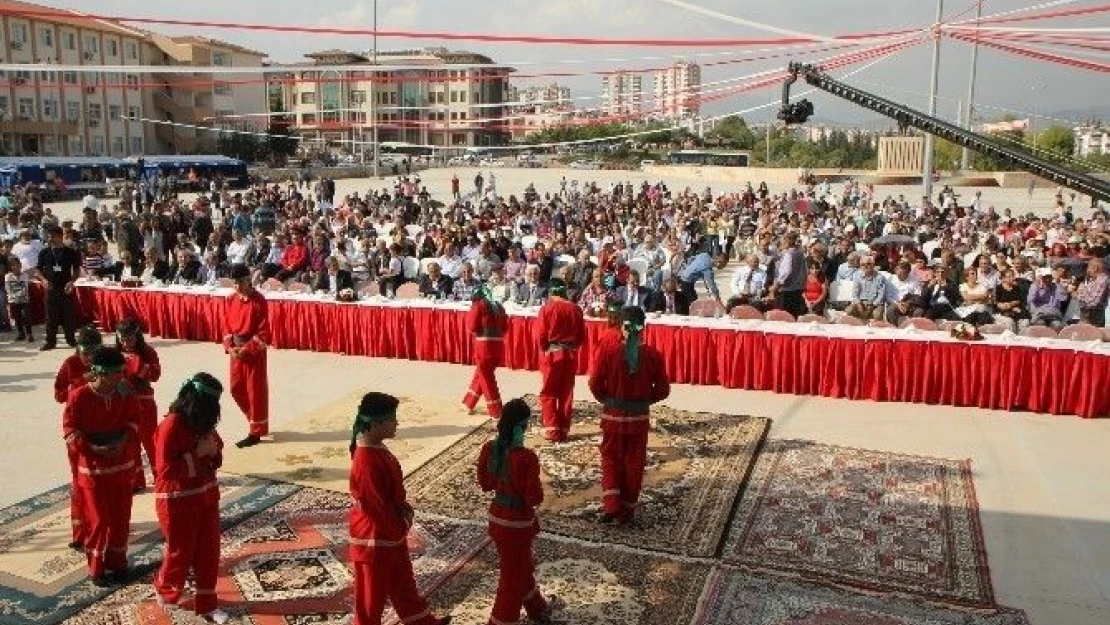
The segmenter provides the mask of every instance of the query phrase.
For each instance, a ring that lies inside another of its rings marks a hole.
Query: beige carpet
[[[272,431],[273,440],[247,449],[230,449],[225,455],[223,471],[347,493],[350,467],[349,444],[352,421],[363,393],[357,392],[309,413],[277,431]],[[446,401],[400,397],[398,437],[385,443],[398,458],[405,473],[409,474],[488,420],[485,415],[468,416],[458,404]]]

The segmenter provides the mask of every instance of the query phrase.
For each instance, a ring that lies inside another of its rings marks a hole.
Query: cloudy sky
[[[733,38],[778,36],[673,6],[661,0],[380,0],[378,14],[380,29],[476,33],[628,38]],[[993,120],[1008,111],[1045,115],[1077,109],[1109,108],[1110,75],[1037,62],[986,50],[981,54],[978,89],[979,116]],[[484,53],[505,64],[515,64],[520,74],[571,72],[587,75],[557,79],[573,88],[575,97],[597,96],[600,86],[595,72],[626,67],[639,69],[659,66],[686,56],[689,60],[716,61],[728,59],[729,49],[689,49],[632,47],[455,43],[381,38],[379,48],[392,49],[443,45]],[[826,36],[927,26],[935,18],[936,2],[919,0],[690,0],[690,4],[782,28]],[[373,0],[195,0],[185,3],[138,0],[104,0],[95,9],[105,14],[194,20],[351,28],[372,27]],[[274,62],[295,62],[305,53],[330,48],[369,50],[370,37],[146,26],[170,34],[199,34],[226,40],[267,52]],[[926,107],[932,46],[922,45],[891,57],[852,77],[848,82],[914,106]],[[967,90],[970,47],[948,40],[943,46],[939,113],[952,119]],[[867,122],[877,118],[866,111],[817,93],[813,95],[818,117],[843,122]],[[725,80],[785,65],[786,59],[721,65],[706,69],[702,83]],[[721,114],[748,109],[778,97],[778,89],[766,90],[707,104],[707,113]],[[1038,0],[983,0],[983,12],[988,15],[1042,3]],[[946,16],[974,17],[974,0],[946,0]],[[1106,14],[1074,22],[1060,19],[1040,26],[1110,26]],[[88,0],[45,0],[55,6],[89,11]],[[1064,8],[1094,5],[1094,0],[1063,1]],[[816,60],[822,53],[800,54],[796,60]],[[597,100],[578,100],[580,107],[597,106]],[[748,115],[752,120],[767,116],[769,109]],[[523,83],[553,80],[538,78]]]

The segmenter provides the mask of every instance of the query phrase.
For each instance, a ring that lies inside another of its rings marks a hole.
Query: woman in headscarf
[[[515,399],[506,403],[497,427],[497,437],[484,445],[477,462],[477,476],[479,485],[484,492],[494,491],[494,497],[489,507],[488,531],[499,554],[499,576],[496,596],[489,621],[490,625],[518,622],[522,606],[532,621],[542,623],[550,621],[551,614],[561,602],[555,597],[544,598],[534,578],[533,540],[540,530],[535,508],[541,504],[544,498],[538,455],[523,444],[531,415],[530,409],[522,399]]]
[[[155,469],[155,449],[154,440],[157,427],[158,414],[152,383],[157,382],[162,374],[158,355],[154,348],[145,342],[140,324],[132,317],[118,323],[116,330],[116,347],[125,355],[125,375],[140,406],[139,423],[139,441],[146,454],[152,473]],[[146,489],[146,480],[140,454],[133,481],[133,488],[137,491]]]
[[[76,353],[68,357],[61,366],[55,378],[54,392],[56,401],[61,404],[66,404],[71,392],[87,383],[93,352],[102,346],[102,337],[94,327],[83,327],[78,332]],[[67,449],[71,471],[72,484],[71,491],[71,516],[72,538],[69,547],[78,551],[84,548],[84,525],[81,503],[79,499],[80,491],[77,486],[78,478],[77,468],[78,460],[76,449],[70,445]]]
[[[217,608],[216,584],[220,554],[220,494],[216,474],[222,463],[223,442],[216,429],[220,416],[220,400],[223,390],[221,383],[208,373],[197,373],[185,380],[165,418],[157,428],[155,447],[155,492],[158,521],[166,541],[166,555],[154,582],[158,602],[164,606],[177,604],[184,592],[187,576],[191,568],[195,581],[195,613],[215,622],[226,621],[226,614]]]
[[[601,523],[625,525],[633,521],[642,483],[647,451],[650,406],[669,397],[670,385],[660,351],[641,342],[645,323],[645,314],[640,307],[625,307],[623,315],[623,342],[611,346],[602,353],[589,379],[590,391],[603,406],[601,427],[603,435],[601,444],[602,484],[603,494]]]
[[[486,398],[487,410],[491,418],[498,419],[501,414],[502,406],[496,376],[496,368],[502,364],[503,356],[503,343],[508,323],[504,308],[492,295],[487,284],[482,283],[473,291],[472,304],[467,317],[467,327],[474,336],[475,370],[470,386],[463,400],[463,406],[468,412],[472,412],[482,397]]]
[[[353,505],[349,519],[350,559],[354,566],[354,625],[380,625],[386,602],[390,603],[401,620],[408,625],[447,625],[451,617],[437,618],[433,616],[424,597],[420,596],[415,581],[407,544],[407,536],[413,522],[414,511],[406,499],[403,476],[399,462],[384,444],[384,440],[396,437],[398,398],[382,393],[372,392],[363,396],[352,428],[351,451],[350,494]]]

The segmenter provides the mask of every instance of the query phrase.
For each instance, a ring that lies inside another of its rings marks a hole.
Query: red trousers
[[[181,598],[189,571],[193,570],[196,587],[195,613],[208,614],[217,608],[216,584],[220,557],[220,527],[218,491],[213,490],[202,494],[178,499],[157,499],[156,508],[159,523],[166,541],[166,552],[162,565],[154,580],[155,590],[166,604],[177,604]]]
[[[153,396],[140,396],[139,401],[140,411],[138,415],[138,441],[141,446],[136,455],[136,469],[133,481],[133,488],[138,489],[146,488],[146,480],[141,451],[145,450],[151,471],[156,470],[154,440],[157,428],[158,414],[156,401]]]
[[[641,491],[647,454],[648,431],[620,434],[603,430],[603,435],[600,449],[601,457],[603,500],[603,513],[611,515],[617,515],[626,520],[631,520]]]
[[[354,586],[354,625],[380,625],[387,600],[405,625],[433,625],[438,621],[433,616],[426,601],[418,592],[407,546],[378,548],[374,551],[373,562],[354,562],[355,575]]]
[[[268,424],[268,397],[267,354],[263,349],[259,353],[239,358],[231,357],[231,394],[237,405],[247,418],[249,425],[249,433],[254,436],[265,436],[269,433]]]
[[[80,488],[84,518],[87,525],[84,542],[89,573],[91,577],[99,577],[108,571],[119,571],[127,569],[127,553],[132,503],[132,491],[129,483],[125,481],[118,484]]]
[[[78,475],[77,471],[78,461],[78,452],[67,444],[67,451],[71,472],[70,512],[73,542],[83,545],[87,528],[84,518],[83,510],[82,491],[78,486]]]
[[[541,371],[543,379],[540,395],[542,418],[546,439],[553,441],[565,441],[570,431],[575,377],[577,369],[577,358],[573,352],[563,350],[543,354],[541,358]]]
[[[536,532],[535,528],[508,528],[491,524],[490,533],[499,556],[499,572],[497,592],[488,625],[504,625],[518,622],[522,606],[530,618],[537,620],[547,611],[548,605],[535,581],[534,572],[533,542]]]
[[[502,342],[486,341],[475,341],[475,371],[468,391],[463,401],[468,410],[473,410],[482,397],[485,396],[489,415],[494,419],[500,419],[502,404],[495,373],[497,368],[502,364],[503,356]]]

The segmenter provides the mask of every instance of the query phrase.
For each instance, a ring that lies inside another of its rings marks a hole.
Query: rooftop
[[[141,31],[124,26],[117,22],[88,17],[77,11],[66,9],[60,9],[48,6],[15,0],[0,0],[0,15],[5,15],[40,21],[67,25],[94,30],[113,32],[117,34],[141,38],[146,35]]]

